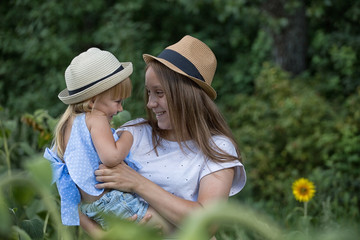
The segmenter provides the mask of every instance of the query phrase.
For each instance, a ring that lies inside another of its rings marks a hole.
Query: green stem
[[[0,122],[0,127],[1,127],[3,131],[2,131],[4,146],[5,158],[8,170],[8,176],[11,176],[11,167],[10,156],[10,152],[8,146],[7,140],[5,132],[5,127],[4,129],[1,123],[1,120]]]
[[[50,214],[48,210],[47,213],[47,214],[44,221],[43,234],[45,235],[46,234],[47,226],[49,219]]]
[[[305,228],[305,232],[306,236],[308,236],[309,224],[309,220],[307,218],[307,214],[308,202],[304,202],[304,214]]]

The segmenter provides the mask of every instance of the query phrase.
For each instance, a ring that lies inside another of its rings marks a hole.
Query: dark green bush
[[[248,176],[247,192],[256,205],[277,218],[283,219],[287,217],[297,205],[291,193],[291,185],[297,178],[304,177],[314,181],[317,190],[315,198],[310,204],[311,213],[319,217],[324,214],[322,207],[323,203],[330,199],[330,210],[336,220],[345,217],[359,220],[359,200],[360,180],[358,176],[360,157],[359,106],[359,93],[350,96],[342,106],[334,106],[328,102],[314,90],[298,79],[290,79],[289,75],[277,68],[266,65],[255,82],[255,94],[251,96],[239,94],[227,102],[226,111],[229,117],[230,124],[245,156],[245,164]],[[247,202],[246,197],[239,198]]]

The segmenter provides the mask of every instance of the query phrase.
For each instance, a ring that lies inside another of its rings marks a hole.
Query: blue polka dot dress
[[[94,172],[99,168],[100,160],[92,141],[90,133],[86,125],[85,114],[79,114],[74,120],[69,140],[64,155],[65,164],[57,155],[54,149],[46,148],[44,155],[44,157],[50,161],[53,169],[53,177],[56,182],[61,200],[61,214],[63,225],[79,225],[80,221],[79,222],[78,206],[81,200],[80,192],[77,187],[81,188],[86,193],[93,196],[99,196],[105,190],[94,188],[97,183]],[[124,161],[131,167],[137,170],[142,167],[138,163],[131,161],[129,157]],[[118,137],[114,130],[112,129],[115,141],[119,138]]]

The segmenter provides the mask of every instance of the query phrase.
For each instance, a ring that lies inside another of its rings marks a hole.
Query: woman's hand
[[[98,170],[95,171],[96,181],[103,182],[96,185],[97,188],[104,188],[115,189],[126,192],[135,192],[136,187],[138,183],[142,180],[147,180],[131,168],[125,163],[121,163],[114,167],[110,168],[104,165],[100,165]],[[144,225],[148,223],[152,217],[152,213],[147,213],[140,221],[139,223]],[[127,219],[130,221],[136,221],[137,215],[136,214]]]
[[[99,188],[115,189],[126,192],[136,192],[137,186],[147,179],[145,178],[129,167],[126,163],[123,162],[112,168],[107,167],[103,164],[99,166],[99,170],[95,170],[96,180],[102,183],[97,184],[96,187]]]

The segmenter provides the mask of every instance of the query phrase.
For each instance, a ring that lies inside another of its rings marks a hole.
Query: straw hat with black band
[[[187,35],[178,42],[168,47],[156,57],[146,54],[142,55],[146,63],[154,59],[160,62],[170,69],[191,79],[203,89],[211,99],[215,100],[217,93],[211,86],[212,81],[216,70],[217,62],[215,55],[207,45],[201,41],[191,36]]]
[[[60,92],[58,96],[61,101],[66,104],[73,104],[81,102],[99,94],[107,90],[126,79],[133,73],[133,67],[131,62],[126,62],[120,63],[116,57],[112,53],[93,47],[75,57],[71,62],[65,72],[65,79],[67,88]]]

